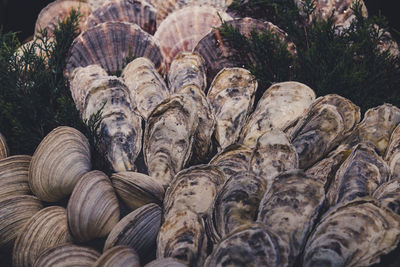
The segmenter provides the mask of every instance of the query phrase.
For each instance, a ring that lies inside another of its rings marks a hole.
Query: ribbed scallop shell
[[[68,222],[69,228],[74,239],[80,242],[90,241],[90,240],[107,236],[120,219],[120,211],[116,194],[110,180],[103,172],[95,170],[84,174],[80,180],[76,185],[72,193],[68,203],[67,210]]]
[[[39,199],[49,202],[55,202],[70,194],[76,184],[83,174],[87,172],[91,169],[90,152],[89,144],[87,138],[77,130],[73,128],[65,126],[60,126],[51,131],[41,142],[35,151],[29,166],[29,184],[32,191]]]
[[[390,169],[391,179],[396,179],[400,178],[400,125],[398,125],[394,130],[391,135],[387,150],[386,151],[384,159],[387,161]]]
[[[164,195],[164,189],[158,181],[152,177],[141,173],[135,172],[120,172],[112,174],[111,180],[116,192],[123,202],[132,210],[134,210],[143,206],[150,203],[155,203],[161,205],[163,201]]]
[[[258,137],[264,132],[276,128],[285,131],[288,127],[292,125],[300,118],[305,115],[307,110],[315,99],[315,93],[311,88],[304,84],[297,82],[284,82],[274,84],[266,90],[262,97],[259,101],[256,108],[247,121],[241,133],[241,142],[250,147],[255,147]]]
[[[239,172],[249,170],[250,166],[249,167],[251,157],[253,150],[246,146],[238,144],[234,144],[226,148],[213,157],[209,164],[218,166],[224,173],[227,180],[231,176]]]
[[[143,0],[135,1],[137,0],[112,0],[114,1],[109,1],[94,11],[87,19],[86,27],[90,28],[104,22],[115,21],[134,23],[140,26],[142,30],[143,30],[150,34],[154,34],[156,30],[156,24],[157,10],[150,4]]]
[[[241,68],[224,68],[215,77],[211,85],[207,95],[213,110],[216,117],[216,124],[215,137],[219,144],[221,149],[223,149],[236,142],[243,127],[253,107],[255,93],[258,85],[255,79],[248,70]]]
[[[69,76],[75,68],[94,64],[98,64],[109,73],[115,73],[122,70],[125,65],[126,60],[129,56],[142,57],[147,57],[153,62],[157,70],[160,71],[163,69],[163,58],[158,44],[152,36],[141,29],[138,25],[124,22],[105,22],[88,29],[80,34],[72,43],[67,61],[66,70],[65,75]]]
[[[112,266],[118,267],[118,266],[122,267],[126,266],[133,267],[141,267],[139,256],[133,248],[127,246],[119,245],[121,246],[116,246],[109,249],[104,252],[97,260],[92,266],[95,267],[114,267]]]
[[[400,179],[396,179],[388,181],[382,184],[373,192],[372,196],[377,199],[378,199],[382,206],[384,206],[392,210],[396,213],[400,215]]]
[[[160,258],[150,262],[143,267],[185,267],[187,266],[177,259],[166,257],[168,258]]]
[[[71,266],[80,267],[89,267],[93,265],[96,260],[100,257],[100,253],[95,250],[91,248],[69,244],[66,244],[54,247],[53,247],[41,253],[37,260],[35,262],[33,266],[36,267],[67,267]]]
[[[31,160],[31,156],[25,155],[15,155],[0,160],[0,201],[5,198],[9,196],[18,195],[26,195],[31,194],[31,192],[28,181],[28,175],[29,165]]]
[[[11,196],[0,198],[0,248],[7,247],[12,247],[14,241],[27,221],[43,207],[41,201],[34,196],[24,195],[11,195]]]
[[[72,243],[72,238],[68,229],[67,222],[67,216],[66,211],[64,208],[57,206],[50,206],[39,211],[26,222],[23,228],[18,235],[13,247],[13,266],[18,267],[32,266],[41,253],[50,248],[67,243]]]
[[[0,160],[7,157],[9,153],[7,144],[4,136],[0,133]]]
[[[204,37],[213,27],[219,27],[221,24],[220,17],[224,20],[229,20],[232,18],[226,13],[210,6],[188,6],[171,13],[166,19],[162,21],[154,35],[155,38],[159,41],[161,50],[165,60],[166,65],[168,66],[176,55],[180,52],[184,51],[191,52],[196,46],[200,39]]]

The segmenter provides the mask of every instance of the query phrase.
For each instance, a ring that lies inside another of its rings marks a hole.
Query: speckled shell
[[[24,225],[29,219],[41,209],[43,208],[42,204],[40,200],[34,196],[26,195],[11,195],[11,196],[0,198],[0,248],[7,247],[12,247],[13,244],[17,236]]]
[[[135,106],[136,111],[146,120],[147,120],[151,112],[157,105],[170,96],[170,92],[161,76],[155,68],[153,63],[148,59],[143,57],[139,57],[130,62],[124,69],[121,76],[129,89],[131,101]]]
[[[154,34],[156,30],[156,24],[157,10],[150,4],[145,1],[141,0],[112,0],[114,1],[109,1],[93,12],[87,19],[87,27],[90,28],[104,22],[115,21],[134,23],[138,25],[145,31],[150,34]]]
[[[97,9],[98,8],[99,8],[104,4],[108,2],[110,0],[86,0],[87,3],[91,6],[93,11]]]
[[[295,147],[299,157],[299,167],[303,169],[307,169],[326,155],[346,137],[353,130],[360,119],[360,108],[354,104],[349,100],[340,96],[332,94],[321,97],[315,100],[308,110],[306,115],[299,120],[292,132],[290,139],[293,146]]]
[[[289,249],[289,266],[292,265],[304,246],[308,236],[314,225],[325,200],[325,196],[324,183],[318,179],[311,176],[307,176],[302,170],[292,170],[283,173],[277,176],[269,190],[264,195],[259,207],[259,211],[257,221],[264,223],[285,242]]]
[[[141,173],[135,172],[120,172],[112,174],[111,180],[116,192],[123,202],[132,210],[134,210],[143,206],[146,204],[153,203],[160,205],[162,204],[164,196],[164,189],[158,181],[152,177]]]
[[[31,160],[31,156],[25,155],[16,155],[0,160],[0,201],[5,198],[9,196],[18,195],[24,195],[31,194],[28,181],[28,175],[29,165]]]
[[[64,208],[57,206],[51,206],[41,210],[34,215],[26,222],[18,235],[14,244],[12,260],[13,266],[18,267],[32,266],[41,253],[50,248],[67,243],[72,243],[72,238],[69,232],[67,224],[67,216],[66,211]]]
[[[31,190],[39,199],[49,202],[55,202],[70,194],[76,184],[84,173],[88,172],[91,168],[90,153],[89,143],[86,137],[76,129],[65,126],[60,126],[51,131],[41,142],[35,151],[30,163],[28,179]]]
[[[392,210],[396,213],[400,215],[400,179],[396,179],[388,181],[382,184],[373,192],[372,196],[377,199],[378,199],[382,206],[384,206]]]
[[[274,267],[287,266],[288,262],[288,253],[286,245],[282,241],[279,236],[272,232],[269,228],[262,224],[258,224],[254,223],[240,227],[223,239],[221,241],[214,249],[211,255],[207,259],[205,265],[206,267],[227,266],[269,266]]]
[[[105,251],[97,261],[91,266],[96,267],[125,267],[123,266],[130,267],[141,267],[140,260],[139,256],[134,249],[128,246],[119,245],[111,248]]]
[[[213,157],[209,164],[218,166],[224,173],[227,180],[231,176],[239,172],[249,170],[249,164],[253,150],[246,146],[238,144],[235,144],[228,147]]]
[[[163,258],[157,259],[148,263],[143,267],[187,267],[187,266],[177,259],[171,258],[167,257],[169,258]]]
[[[71,266],[80,267],[91,267],[94,263],[100,256],[100,253],[95,250],[91,248],[70,244],[65,244],[48,249],[42,253],[40,255],[33,265],[35,267],[67,267]]]
[[[266,90],[262,97],[259,101],[256,108],[249,118],[241,133],[241,142],[250,147],[255,147],[258,137],[264,132],[275,128],[285,130],[296,122],[300,118],[305,115],[307,110],[315,99],[315,93],[310,87],[298,82],[284,82],[274,84]]]
[[[210,87],[207,96],[210,102],[216,118],[216,125],[215,136],[222,150],[223,149],[236,142],[243,127],[253,107],[254,97],[257,87],[257,82],[248,70],[241,68],[225,68],[216,75]]]
[[[318,266],[322,264],[329,266],[369,266],[379,262],[380,256],[388,253],[397,246],[400,236],[400,217],[390,210],[380,206],[377,200],[366,198],[361,198],[349,202],[338,205],[329,211],[323,216],[308,240],[303,256],[303,266]]]
[[[197,128],[198,122],[197,108],[191,97],[182,95],[175,95],[159,104],[153,111],[147,121],[144,137],[143,151],[145,162],[148,168],[149,175],[155,178],[166,188],[176,173],[182,169],[190,159],[192,150],[193,136]]]
[[[388,147],[386,151],[384,159],[387,161],[390,169],[391,179],[396,179],[400,178],[400,123],[394,130],[391,135]]]
[[[163,69],[163,58],[158,43],[152,36],[141,29],[138,25],[125,22],[105,22],[88,29],[80,34],[72,43],[67,60],[65,74],[68,78],[75,68],[94,64],[98,64],[109,73],[115,73],[122,70],[125,64],[126,59],[130,56],[141,57],[147,57],[153,62],[157,70],[160,71]]]
[[[9,153],[7,144],[4,136],[0,133],[0,160],[5,158],[7,157]]]
[[[388,181],[390,173],[389,168],[384,160],[377,154],[372,146],[362,143],[352,148],[352,152],[339,168],[334,179],[331,184],[327,193],[327,200],[329,205],[332,206],[340,202],[344,202],[349,201],[357,197],[367,196],[372,194],[378,186],[387,181]]]
[[[226,13],[210,6],[187,6],[172,13],[164,20],[160,24],[154,35],[155,38],[159,41],[161,50],[165,60],[167,67],[178,53],[184,51],[191,52],[196,46],[200,39],[204,37],[213,27],[217,27],[221,25],[220,17],[224,20],[229,20],[232,18]]]

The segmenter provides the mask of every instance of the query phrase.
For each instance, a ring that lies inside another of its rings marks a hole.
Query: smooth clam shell
[[[134,210],[143,206],[150,203],[155,203],[161,205],[163,200],[164,194],[164,189],[158,181],[152,177],[141,173],[135,172],[120,172],[112,174],[111,179],[113,185],[117,194],[128,207],[132,210]]]
[[[188,266],[184,264],[180,261],[178,259],[170,258],[166,257],[168,258],[163,258],[157,259],[148,263],[143,267],[185,267]]]
[[[120,245],[108,249],[102,254],[92,266],[95,267],[119,267],[117,266],[126,267],[141,267],[139,256],[133,248],[126,246]]]
[[[63,244],[72,242],[72,238],[68,229],[67,222],[67,216],[66,211],[64,208],[57,206],[50,206],[39,211],[26,222],[18,235],[14,244],[12,260],[15,267],[32,266],[41,253],[50,248]]]
[[[41,201],[34,196],[24,195],[11,195],[11,196],[0,198],[0,248],[5,247],[12,247],[14,241],[22,228],[27,221],[43,207]]]
[[[99,24],[104,22],[115,21],[119,21],[133,23],[139,25],[142,29],[150,34],[154,34],[156,28],[156,24],[157,10],[150,4],[145,1],[119,0],[112,0],[114,1],[109,1],[93,12],[87,19],[86,24],[88,28],[93,27]]]
[[[18,195],[26,195],[31,194],[31,192],[28,181],[28,172],[31,159],[31,156],[25,155],[15,155],[0,160],[0,201],[9,196]]]
[[[39,255],[33,266],[36,267],[67,267],[71,266],[82,267],[91,267],[100,256],[100,253],[95,250],[91,248],[69,244],[64,244],[59,246],[53,247],[48,249]]]
[[[390,139],[384,158],[387,162],[389,166],[390,169],[391,179],[396,179],[400,178],[400,125],[398,125],[394,130],[391,135]]]
[[[0,133],[0,160],[5,158],[7,157],[9,153],[7,144],[4,136]]]
[[[215,136],[221,148],[223,149],[236,142],[243,127],[253,107],[254,97],[257,87],[257,82],[248,70],[241,68],[223,68],[216,76],[211,84],[207,95],[215,115],[216,119],[216,125]]]
[[[238,144],[233,145],[229,146],[220,152],[216,155],[211,160],[209,164],[218,166],[222,170],[225,175],[226,179],[234,175],[239,172],[249,170],[250,166],[249,167],[251,157],[253,152],[253,150],[246,146]]]
[[[373,192],[372,197],[378,199],[382,206],[384,206],[392,210],[399,215],[400,215],[400,179],[395,179],[389,181],[382,184]]]
[[[32,191],[39,199],[49,202],[54,202],[59,200],[71,193],[75,185],[84,173],[88,172],[91,168],[90,153],[89,143],[86,137],[76,129],[65,126],[60,126],[51,131],[41,142],[35,151],[30,163],[29,170],[29,184]]]
[[[340,204],[330,210],[323,216],[310,236],[307,242],[303,256],[303,266],[368,266],[379,262],[380,256],[388,253],[396,247],[400,238],[400,216],[388,209],[380,206],[377,200],[369,198],[360,198],[349,202]]]

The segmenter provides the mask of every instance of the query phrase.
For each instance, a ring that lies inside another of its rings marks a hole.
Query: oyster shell
[[[251,157],[253,150],[246,146],[238,144],[234,144],[229,146],[213,157],[209,164],[217,166],[222,170],[225,175],[226,179],[238,173],[238,172],[245,171],[249,170],[250,166],[249,167]]]
[[[171,258],[161,258],[150,262],[143,267],[187,267],[187,266],[177,259]]]
[[[0,133],[0,160],[5,158],[7,157],[9,153],[7,144],[4,136]]]
[[[400,179],[395,179],[389,181],[382,184],[373,192],[372,197],[378,199],[381,205],[386,207],[392,210],[399,215],[400,215]]]
[[[119,267],[117,266],[141,267],[140,260],[138,255],[134,249],[128,246],[119,245],[121,246],[116,246],[109,249],[104,252],[97,260],[92,266],[95,267],[108,267],[106,266],[113,267],[111,266]]]
[[[391,135],[390,139],[384,158],[388,163],[390,170],[391,175],[391,179],[396,179],[400,178],[400,123],[394,130]]]
[[[31,159],[31,156],[25,155],[15,155],[0,160],[0,201],[9,196],[20,195],[26,195],[31,194],[31,192],[28,181],[28,172]]]
[[[92,10],[95,10],[100,7],[105,3],[109,1],[107,0],[84,0],[88,2],[88,3],[92,8]]]
[[[216,75],[210,87],[207,96],[210,102],[216,118],[216,125],[215,136],[222,150],[223,149],[236,142],[243,127],[252,109],[254,101],[254,97],[257,87],[257,82],[248,70],[241,68],[225,68]]]

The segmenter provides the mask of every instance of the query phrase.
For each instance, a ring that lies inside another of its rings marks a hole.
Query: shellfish
[[[139,257],[135,250],[128,246],[119,245],[106,250],[97,260],[92,266],[94,267],[119,266],[139,267],[141,266]]]
[[[394,130],[391,135],[386,152],[384,158],[388,163],[390,170],[391,175],[391,179],[396,179],[400,178],[400,158],[399,160],[400,152],[400,123]]]
[[[0,160],[0,201],[5,198],[9,196],[18,195],[26,195],[31,194],[28,179],[28,172],[31,159],[31,156],[25,155],[15,155]]]
[[[396,179],[388,181],[382,184],[373,192],[372,196],[377,199],[378,199],[381,205],[386,207],[392,210],[396,213],[400,215],[400,179]]]
[[[250,166],[249,167],[251,157],[253,150],[246,146],[238,144],[233,145],[229,146],[220,152],[212,158],[209,164],[218,166],[222,170],[225,175],[226,179],[234,175],[239,172],[249,170]]]
[[[7,144],[4,136],[0,133],[0,160],[7,157],[9,153]]]

